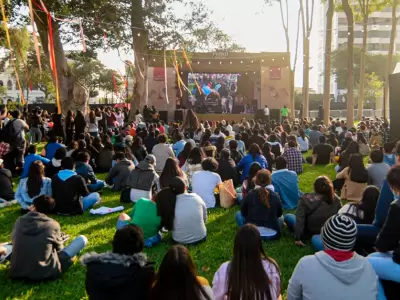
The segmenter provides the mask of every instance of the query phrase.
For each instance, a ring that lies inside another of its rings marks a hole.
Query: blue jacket
[[[392,192],[388,183],[386,179],[385,179],[381,189],[380,194],[376,208],[375,214],[375,218],[373,224],[374,225],[380,228],[382,228],[385,222],[390,206],[391,203],[395,200]]]
[[[48,143],[45,147],[46,154],[46,158],[50,160],[52,160],[54,158],[55,152],[56,152],[58,148],[65,147],[61,144],[57,143]]]
[[[293,209],[297,208],[299,197],[299,192],[298,177],[295,171],[289,171],[287,168],[282,170],[278,170],[272,173],[272,184],[275,188],[275,192],[279,194],[283,204],[284,209]]]
[[[243,172],[241,176],[241,182],[243,182],[248,176],[250,167],[253,162],[258,162],[264,170],[265,169],[268,167],[268,163],[264,156],[262,155],[257,155],[254,160],[251,154],[249,154],[243,157],[243,158],[236,167],[239,170],[243,170]]]
[[[52,196],[51,179],[49,178],[43,178],[43,183],[39,194],[36,196],[32,198],[29,195],[27,189],[27,182],[28,178],[24,178],[26,179],[21,179],[16,192],[15,194],[15,198],[20,205],[22,209],[28,209],[28,207],[32,204],[34,199],[41,195],[43,195]]]
[[[182,150],[183,150],[186,143],[184,140],[181,140],[177,142],[173,145],[172,149],[174,150],[176,156],[177,158]]]
[[[394,154],[385,154],[384,157],[384,162],[388,164],[391,167],[395,165],[396,163],[396,155]]]
[[[97,183],[97,179],[92,167],[88,164],[83,162],[77,162],[76,165],[75,171],[77,175],[79,175],[84,178],[87,183],[92,184],[93,184]]]
[[[50,160],[37,154],[28,154],[24,159],[25,162],[24,165],[23,171],[20,178],[22,179],[27,177],[28,175],[29,169],[31,165],[34,161],[39,161],[43,162],[43,164],[47,165],[50,161]]]

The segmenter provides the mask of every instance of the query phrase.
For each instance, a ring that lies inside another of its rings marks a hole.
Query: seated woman
[[[252,144],[249,149],[249,154],[244,157],[236,167],[239,171],[243,170],[243,172],[240,179],[242,183],[246,177],[247,178],[249,174],[250,167],[254,162],[258,162],[263,169],[268,168],[268,163],[264,156],[262,154],[260,147],[256,144]]]
[[[323,242],[324,250],[312,255],[303,257],[298,263],[290,279],[287,294],[287,300],[312,299],[336,300],[339,299],[357,299],[370,300],[383,299],[377,297],[378,289],[378,284],[375,272],[372,268],[367,259],[353,252],[357,234],[356,224],[352,219],[342,215],[334,215],[325,223],[321,231],[321,235]]]
[[[255,182],[254,180],[257,173],[262,169],[261,165],[257,162],[255,162],[251,164],[249,171],[248,177],[244,180],[241,189],[243,199],[245,197],[246,197],[249,192],[255,188]],[[270,190],[275,192],[274,187],[274,186],[271,184],[266,187]]]
[[[96,171],[100,173],[106,173],[110,171],[112,167],[114,156],[115,154],[113,146],[110,142],[106,142],[103,147],[99,154],[99,162],[97,166],[97,170]]]
[[[337,172],[340,172],[347,167],[348,167],[349,161],[350,156],[353,154],[358,154],[359,152],[359,147],[358,143],[352,140],[348,145],[349,146],[345,149],[347,150],[342,151],[339,157],[338,166],[334,167]]]
[[[365,167],[362,156],[359,154],[351,154],[349,161],[349,166],[344,169],[339,173],[337,175],[337,179],[345,179],[344,184],[341,190],[341,198],[350,201],[359,202],[365,189],[366,189],[369,177],[368,172]]]
[[[368,156],[370,153],[370,148],[366,139],[363,133],[359,132],[358,134],[357,132],[357,142],[359,145],[359,151],[362,156]]]
[[[235,186],[237,186],[239,182],[238,175],[238,173],[235,167],[236,166],[234,161],[233,160],[230,155],[230,151],[227,149],[222,149],[220,153],[220,157],[218,161],[218,167],[217,172],[220,176],[222,181],[224,181],[232,179],[234,187]]]
[[[138,161],[139,162],[143,161],[148,154],[148,153],[145,146],[143,144],[142,138],[138,136],[136,136],[133,143],[131,148],[132,152],[132,153],[136,158]]]
[[[182,151],[181,151],[177,157],[179,162],[179,167],[181,168],[185,163],[188,158],[190,153],[195,146],[193,146],[193,144],[189,142],[187,142],[184,147]]]
[[[249,193],[243,200],[241,204],[241,210],[236,213],[236,220],[239,226],[243,226],[244,224],[249,223],[256,225],[259,229],[262,237],[265,239],[272,239],[279,238],[282,229],[283,221],[281,218],[283,211],[282,204],[279,195],[271,191],[266,187],[271,184],[271,173],[267,170],[261,170],[257,173],[255,182],[256,186],[254,190]]]
[[[83,255],[80,260],[82,264],[87,267],[86,276],[86,291],[90,299],[149,299],[149,298],[155,275],[155,271],[154,264],[148,261],[143,251],[144,243],[143,233],[140,227],[132,224],[130,224],[116,231],[112,243],[112,252],[107,252],[98,254],[94,252]]]
[[[386,220],[377,238],[375,245],[377,252],[370,255],[368,259],[374,269],[380,280],[384,280],[394,282],[400,284],[400,228],[398,225],[400,217],[400,166],[394,166],[389,172],[387,176],[387,181],[393,193],[395,200],[390,205]],[[396,297],[387,299],[394,299],[398,298],[398,290]],[[380,290],[380,294],[382,294],[383,290]]]
[[[161,218],[161,225],[168,230],[172,231],[172,237],[175,242],[182,244],[196,244],[206,240],[207,232],[205,224],[207,220],[207,209],[203,200],[196,193],[188,193],[184,181],[179,177],[175,177],[171,182],[169,187],[163,189],[157,194],[156,201],[158,214]]]
[[[207,280],[203,277],[197,276],[196,268],[188,250],[186,247],[180,245],[176,245],[171,247],[165,255],[162,261],[157,274],[156,279],[151,292],[150,300],[169,299],[206,300],[210,300],[214,299],[212,290]]]
[[[216,205],[215,190],[222,181],[220,176],[216,172],[218,168],[218,163],[215,159],[211,158],[207,158],[202,161],[202,171],[199,171],[193,174],[192,181],[192,192],[197,194],[206,204],[207,208],[214,208]]]
[[[65,147],[61,147],[57,149],[54,155],[54,157],[46,167],[45,169],[45,173],[46,177],[50,178],[50,179],[55,175],[61,170],[61,160],[67,156],[67,152]]]
[[[201,148],[197,147],[196,147],[194,148],[193,148],[188,157],[185,163],[182,168],[182,172],[183,170],[187,176],[189,183],[189,185],[191,185],[192,179],[192,177],[195,172],[203,170],[201,164],[204,159],[205,159],[205,155]]]
[[[168,187],[172,179],[176,177],[181,177],[184,181],[187,186],[188,186],[188,181],[186,175],[180,168],[176,160],[172,158],[168,158],[166,161],[164,168],[159,178],[159,190],[163,188]]]
[[[299,132],[299,136],[297,137],[297,141],[299,145],[301,153],[307,153],[310,149],[309,139],[306,135],[304,130],[302,128]]]
[[[350,203],[346,204],[339,210],[338,214],[343,214],[351,218],[358,224],[370,224],[374,221],[375,213],[376,208],[380,193],[379,189],[375,186],[368,186],[364,191],[361,201],[357,203]]]
[[[34,161],[29,168],[28,177],[20,180],[15,196],[15,198],[21,207],[22,210],[26,212],[32,204],[34,199],[41,195],[46,195],[51,197],[52,195],[51,179],[45,177],[44,172],[44,164],[40,161]]]
[[[240,229],[236,234],[233,251],[232,261],[223,263],[214,275],[213,284],[213,289],[215,300],[236,299],[268,299],[275,300],[280,299],[281,287],[281,279],[279,267],[276,262],[265,253],[259,232],[255,226],[251,224],[247,224]]]
[[[300,198],[298,207],[295,215],[291,214],[287,214],[284,216],[284,220],[290,231],[295,232],[296,245],[301,246],[305,246],[301,239],[307,239],[315,235],[319,235],[322,227],[327,220],[338,212],[341,207],[340,199],[335,195],[332,182],[327,176],[319,176],[314,183],[314,193],[309,194],[305,194]],[[314,238],[312,241],[314,247],[320,247],[320,240],[318,239],[314,242]]]

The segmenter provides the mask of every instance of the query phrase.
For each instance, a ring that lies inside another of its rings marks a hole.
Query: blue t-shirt
[[[390,166],[391,167],[395,165],[396,163],[396,155],[394,154],[385,154],[384,157],[384,162]]]
[[[54,158],[55,152],[56,152],[58,148],[65,147],[61,144],[57,143],[49,143],[45,146],[46,152],[46,158],[50,160],[52,160]]]
[[[181,140],[177,142],[173,145],[173,149],[175,152],[176,157],[178,157],[180,153],[183,149],[186,143],[184,140]]]
[[[20,178],[22,179],[27,177],[28,175],[29,169],[31,165],[34,161],[42,161],[45,165],[49,163],[50,161],[50,160],[37,154],[28,154],[24,159],[24,166],[23,171]]]

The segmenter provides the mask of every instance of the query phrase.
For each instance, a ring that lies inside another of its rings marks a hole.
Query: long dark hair
[[[184,147],[182,151],[181,151],[178,156],[179,160],[181,158],[185,161],[187,160],[193,148],[193,147],[192,143],[188,142],[187,142]]]
[[[200,163],[205,159],[205,155],[202,149],[198,147],[196,147],[191,150],[187,159],[188,163],[192,165],[202,164]]]
[[[176,177],[171,180],[169,187],[164,188],[155,196],[155,200],[157,207],[157,215],[161,217],[161,225],[170,231],[173,230],[174,224],[175,213],[176,199],[177,195],[183,194],[185,191],[185,184],[181,178]]]
[[[332,205],[335,196],[333,184],[331,180],[328,177],[324,176],[320,176],[315,180],[314,185],[314,189],[315,193],[320,195],[323,196],[323,200],[330,205],[331,203]]]
[[[196,115],[192,110],[188,110],[187,115],[182,127],[184,128],[186,125],[189,129],[196,130],[200,127],[200,124]]]
[[[247,180],[247,191],[249,191],[254,188],[255,185],[253,179],[262,168],[260,164],[257,162],[253,162],[250,166],[248,175]]]
[[[260,147],[256,144],[254,143],[250,145],[249,149],[249,153],[253,158],[254,160],[258,155],[262,155],[262,153]]]
[[[44,172],[44,166],[42,162],[40,161],[34,161],[29,168],[29,170],[27,180],[27,191],[30,198],[32,198],[39,195],[43,184]]]
[[[90,123],[95,123],[96,121],[96,116],[94,111],[92,109],[89,114],[89,119]]]
[[[256,185],[262,187],[257,190],[260,197],[261,201],[266,207],[270,208],[269,197],[270,199],[270,194],[266,187],[271,184],[271,174],[268,170],[265,169],[259,170],[256,176],[256,182],[255,180]]]
[[[354,182],[360,183],[364,183],[368,182],[368,177],[369,179],[368,172],[364,165],[363,159],[361,155],[362,154],[352,154],[349,159],[349,170],[350,180]]]
[[[171,181],[174,177],[183,177],[183,172],[174,158],[168,158],[165,163],[165,165],[159,179],[160,186],[161,188],[168,187]]]
[[[170,300],[174,299],[179,300],[200,300],[204,299],[211,300],[210,298],[197,278],[197,272],[193,261],[187,248],[181,245],[175,245],[170,248],[164,257],[158,271],[156,280],[151,293],[151,300],[167,299]]]
[[[218,153],[220,153],[222,149],[224,149],[225,140],[224,137],[221,136],[217,138],[215,146],[216,146],[217,152]]]
[[[379,189],[375,186],[369,186],[364,190],[362,198],[360,202],[355,204],[351,204],[351,205],[356,207],[357,212],[357,216],[361,215],[360,214],[360,211],[362,211],[364,215],[362,219],[362,224],[370,224],[374,221],[376,208],[380,193]]]
[[[271,287],[271,280],[265,270],[263,264],[264,260],[275,266],[280,274],[279,268],[275,261],[268,257],[263,248],[259,231],[255,225],[247,224],[238,231],[235,238],[233,253],[233,257],[229,265],[227,281],[227,298],[230,300],[248,300],[252,299],[257,300],[270,300],[274,299],[273,295],[274,291]]]

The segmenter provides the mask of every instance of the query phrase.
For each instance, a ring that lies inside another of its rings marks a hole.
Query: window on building
[[[7,87],[9,91],[10,89],[10,91],[13,90],[13,85],[11,80],[9,79],[7,83]]]

